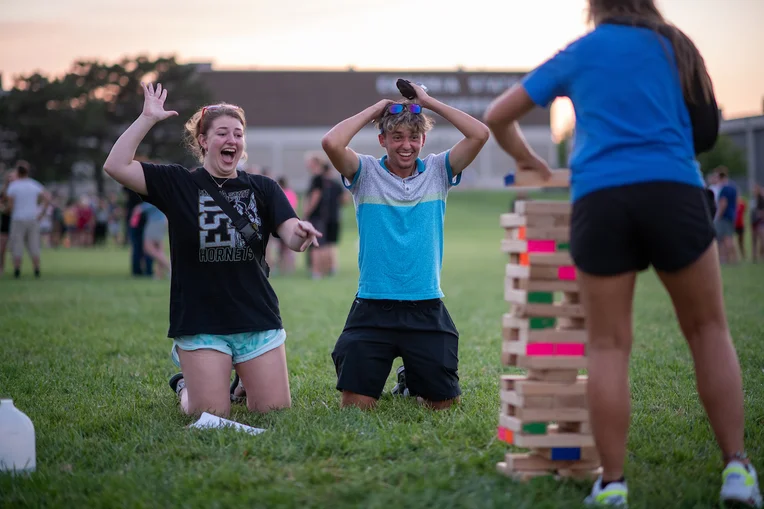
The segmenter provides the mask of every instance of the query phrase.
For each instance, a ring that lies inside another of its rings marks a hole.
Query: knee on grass
[[[433,410],[445,410],[450,408],[456,404],[460,403],[460,396],[455,398],[442,401],[433,401],[427,400],[421,397],[417,397],[418,403],[424,406]]]
[[[341,408],[350,407],[356,407],[362,410],[366,410],[374,408],[377,402],[375,398],[354,393],[347,391],[342,392]]]

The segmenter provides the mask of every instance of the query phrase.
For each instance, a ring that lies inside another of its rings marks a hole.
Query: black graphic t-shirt
[[[211,197],[194,182],[188,169],[179,165],[161,165],[142,163],[148,194],[144,200],[157,206],[168,217],[171,263],[170,324],[168,334],[171,338],[202,333],[215,334],[229,334],[270,330],[282,328],[278,299],[260,264],[259,258]],[[226,181],[221,188],[229,202],[255,226],[264,251],[270,235],[278,236],[276,230],[284,221],[297,216],[284,193],[274,180],[258,175],[252,175],[239,171],[237,178]]]

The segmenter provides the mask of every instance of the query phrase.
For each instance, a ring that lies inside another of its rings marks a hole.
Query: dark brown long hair
[[[691,39],[678,28],[666,20],[662,15],[655,4],[654,0],[589,0],[588,15],[589,21],[597,25],[609,18],[625,19],[637,23],[648,26],[658,33],[667,37],[672,44],[679,73],[680,81],[684,95],[690,103],[697,104],[703,102],[710,103],[713,93],[712,83],[707,71],[704,60],[699,51]],[[700,93],[702,97],[698,97],[695,86],[696,80],[700,83]]]

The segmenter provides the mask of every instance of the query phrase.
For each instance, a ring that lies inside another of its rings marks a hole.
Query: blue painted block
[[[504,185],[506,186],[510,186],[514,184],[515,182],[515,175],[511,173],[504,176]]]
[[[581,459],[581,448],[551,448],[551,460],[560,461],[577,461]]]

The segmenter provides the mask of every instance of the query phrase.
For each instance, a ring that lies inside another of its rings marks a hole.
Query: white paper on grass
[[[209,428],[219,428],[232,427],[238,430],[246,432],[253,435],[257,435],[267,430],[266,429],[256,428],[233,421],[210,414],[211,413],[204,412],[198,421],[189,426],[202,429]]]

